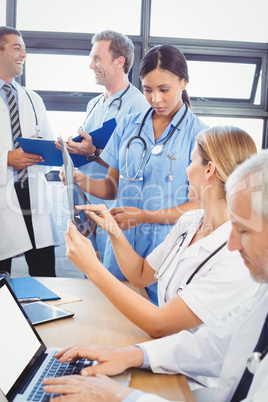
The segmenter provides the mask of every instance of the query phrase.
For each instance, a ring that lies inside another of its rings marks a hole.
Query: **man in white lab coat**
[[[14,95],[17,106],[19,119],[19,125],[22,137],[33,137],[39,133],[45,138],[54,139],[47,117],[45,107],[41,98],[33,91],[26,90],[15,82],[15,78],[22,74],[23,66],[26,56],[24,42],[19,31],[9,27],[0,27],[0,225],[1,231],[0,254],[0,270],[11,271],[12,258],[19,254],[24,253],[29,269],[30,275],[39,276],[55,276],[55,257],[54,248],[59,242],[48,194],[46,179],[44,175],[48,168],[36,164],[44,159],[40,156],[23,152],[22,148],[16,147],[13,132],[14,100],[12,108],[9,103],[10,99]],[[19,173],[23,168],[27,168],[27,177],[25,181],[20,180]],[[11,89],[11,95],[7,94]]]
[[[82,356],[99,362],[98,366],[90,367],[83,370],[80,376],[44,380],[46,386],[44,391],[66,394],[60,401],[84,401],[88,400],[97,401],[105,400],[131,402],[131,401],[148,402],[165,401],[161,397],[124,387],[106,376],[91,376],[97,374],[113,375],[121,372],[130,367],[140,367],[149,368],[156,373],[181,373],[194,379],[201,375],[219,378],[218,388],[203,388],[195,391],[196,400],[209,402],[213,401],[222,402],[254,401],[263,402],[268,400],[268,322],[267,318],[268,308],[268,149],[246,161],[235,170],[227,181],[227,196],[232,229],[228,244],[229,250],[239,250],[246,266],[255,280],[262,284],[257,294],[249,304],[240,308],[236,315],[221,323],[215,328],[203,327],[194,334],[187,331],[127,348],[106,348],[78,346],[67,348],[58,354],[62,361]]]

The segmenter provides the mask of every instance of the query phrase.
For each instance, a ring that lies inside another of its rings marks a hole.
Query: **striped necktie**
[[[13,133],[14,148],[16,149],[20,147],[19,142],[18,144],[17,138],[22,136],[21,131],[19,119],[19,115],[16,101],[15,97],[12,92],[10,84],[6,83],[7,84],[4,84],[2,88],[6,91],[8,104],[9,106],[11,121],[12,135]],[[17,171],[18,175],[18,181],[25,185],[28,184],[28,177],[27,168],[23,168],[23,169]]]

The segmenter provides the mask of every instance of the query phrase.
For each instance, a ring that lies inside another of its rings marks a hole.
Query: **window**
[[[0,16],[0,26],[2,26],[6,25],[6,0],[0,0],[0,11],[1,9]]]
[[[25,83],[27,87],[36,90],[66,91],[81,92],[101,92],[102,90],[99,85],[95,84],[95,80],[93,72],[89,68],[90,59],[88,55],[83,56],[79,55],[61,54],[44,54],[28,53],[26,61],[26,79]]]
[[[219,61],[198,61],[188,60],[189,76],[189,82],[188,89],[190,96],[200,99],[211,98],[215,100],[234,99],[241,101],[251,101],[251,97],[253,97],[253,103],[255,98],[256,86],[254,86],[254,94],[252,94],[252,87],[257,73],[259,77],[260,67],[260,61],[252,64],[244,62],[244,63],[235,62],[234,58],[229,57],[229,61],[220,61],[222,58],[218,57]]]
[[[242,0],[227,0],[223,1],[207,0],[189,0],[185,1],[179,0],[152,0],[151,23],[150,35],[152,36],[218,40],[233,41],[256,42],[268,43],[268,37],[267,24],[268,4],[267,0],[256,0],[253,2]]]
[[[66,141],[70,135],[74,137],[78,135],[77,132],[79,127],[83,124],[86,117],[86,112],[68,112],[52,111],[48,111],[48,117],[53,131],[55,136],[57,137],[61,136]]]
[[[120,0],[103,0],[99,3],[94,0],[53,0],[40,1],[33,0],[17,0],[17,28],[20,30],[60,32],[93,33],[108,29],[116,30],[128,35],[140,35],[141,0],[130,1]]]
[[[226,125],[238,127],[246,132],[251,135],[255,142],[258,151],[260,151],[262,147],[263,125],[263,120],[261,119],[234,118],[228,117],[214,117],[200,116],[200,119],[206,124],[211,127],[216,125],[222,126]]]
[[[210,121],[209,125],[216,124],[232,124],[251,132],[259,148],[268,144],[268,41],[267,18],[268,4],[267,0],[255,0],[254,4],[243,0],[226,0],[222,2],[211,0],[164,0],[104,0],[100,3],[90,0],[0,0],[0,21],[9,25],[21,29],[27,48],[27,57],[23,76],[18,79],[24,85],[37,91],[43,99],[52,119],[56,134],[60,131],[65,138],[72,134],[83,121],[88,101],[103,91],[103,87],[95,84],[94,74],[89,69],[89,56],[92,34],[107,29],[113,29],[129,36],[133,41],[135,48],[134,64],[129,77],[132,84],[141,89],[138,72],[140,61],[146,50],[154,45],[168,43],[179,47],[186,57],[188,62],[190,79],[187,89],[192,102],[194,112],[202,119]]]

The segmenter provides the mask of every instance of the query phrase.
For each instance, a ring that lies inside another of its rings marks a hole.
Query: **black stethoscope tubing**
[[[184,286],[180,286],[176,291],[177,293],[184,289],[192,280],[194,277],[203,266],[217,253],[227,244],[227,241],[226,241],[223,243],[215,250],[203,261],[201,262],[195,270],[190,276],[186,282]]]
[[[34,114],[35,118],[36,130],[36,136],[40,138],[41,138],[40,133],[39,125],[36,111],[34,104],[28,92],[25,88],[21,86],[24,90],[31,104]]]
[[[147,111],[143,119],[139,129],[138,135],[131,137],[128,142],[126,148],[126,174],[128,178],[126,179],[121,173],[120,178],[121,178],[127,181],[137,181],[142,180],[142,178],[136,179],[142,165],[145,155],[147,149],[147,145],[145,140],[141,135],[142,129],[148,116],[153,109],[151,106]],[[129,177],[128,168],[128,157],[129,149],[131,144],[135,139],[138,139],[142,142],[143,146],[143,151],[140,164],[136,173],[132,178]],[[185,105],[185,111],[183,115],[179,121],[175,126],[164,142],[161,144],[157,145],[156,144],[152,150],[152,154],[157,155],[161,155],[163,150],[163,148],[165,145],[173,135],[185,118],[188,110],[188,104],[185,102],[182,103]],[[156,150],[154,153],[154,149]]]
[[[194,277],[207,262],[224,247],[227,243],[227,241],[223,243],[215,250],[203,261],[202,261],[194,271],[189,277],[185,284],[186,285],[181,286],[177,288],[176,293],[178,293],[184,289],[193,279]],[[168,255],[172,252],[174,248],[178,243],[180,238],[182,239],[180,243],[177,251],[172,260],[161,274],[158,272],[155,273],[154,276],[156,279],[160,279],[166,271],[173,261],[177,253],[184,242],[187,236],[188,232],[184,232],[179,236],[174,244],[171,249]],[[163,267],[163,265],[168,257],[169,256],[167,256],[162,264]]]
[[[130,87],[130,83],[128,86],[123,92],[120,96],[112,100],[108,107],[106,112],[104,116],[104,118],[102,123],[104,122],[106,115],[109,109],[110,109],[114,102],[119,101],[119,105],[115,113],[114,117],[116,117],[116,116],[121,108],[122,104],[122,98],[126,93],[129,89]],[[102,94],[99,98],[94,104],[88,113],[84,122],[83,127],[84,127],[86,122],[88,118],[89,117],[96,106],[104,96],[104,94]]]
[[[139,139],[143,142],[145,150],[147,149],[147,146],[145,141],[141,136],[142,129],[149,114],[153,109],[151,106],[148,111],[146,113],[143,119],[137,136],[133,136],[128,142],[127,145],[127,149],[129,148],[132,141],[138,138]],[[182,102],[184,103],[186,107],[185,111],[183,115],[172,131],[166,139],[161,146],[164,147],[164,146],[172,136],[177,129],[183,121],[187,113],[188,109],[188,105],[186,102]]]

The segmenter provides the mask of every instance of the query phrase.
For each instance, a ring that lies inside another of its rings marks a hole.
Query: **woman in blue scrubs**
[[[125,219],[129,228],[124,232],[129,242],[138,254],[145,257],[159,244],[163,241],[175,222],[173,214],[168,211],[179,204],[181,213],[197,207],[196,203],[187,201],[188,184],[185,170],[190,163],[190,155],[193,149],[196,135],[207,127],[190,110],[190,102],[186,89],[189,80],[187,63],[185,57],[175,46],[167,45],[160,45],[153,48],[143,57],[140,67],[140,75],[145,96],[151,107],[148,111],[129,115],[121,119],[113,134],[101,155],[101,159],[109,165],[108,173],[106,179],[94,180],[78,171],[74,172],[74,177],[83,190],[99,198],[106,199],[116,199],[115,207],[126,207]],[[103,263],[105,267],[119,279],[125,279],[118,265],[109,239],[107,239]],[[151,300],[156,302],[157,298],[156,284],[146,289]],[[167,209],[164,221],[157,222],[157,215],[155,211]],[[146,210],[141,224],[139,210]],[[137,222],[134,214],[128,215],[135,207]],[[117,218],[121,219],[122,208]],[[177,208],[176,219],[180,218]]]

